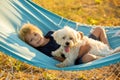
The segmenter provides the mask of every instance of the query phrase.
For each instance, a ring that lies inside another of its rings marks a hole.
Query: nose
[[[68,42],[64,43],[68,46],[70,43]]]
[[[39,39],[38,38],[37,36],[35,37],[34,38],[35,41]]]

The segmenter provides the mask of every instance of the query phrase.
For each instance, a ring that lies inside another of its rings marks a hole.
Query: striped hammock
[[[9,0],[3,1],[5,0],[0,0],[0,51],[21,61],[37,67],[50,69],[55,70],[87,70],[100,67],[105,66],[112,64],[119,63],[120,61],[120,53],[117,53],[98,60],[93,61],[88,63],[71,66],[67,67],[61,68],[56,67],[55,64],[59,63],[59,61],[53,59],[45,55],[41,52],[38,51],[21,40],[18,36],[18,32],[20,28],[24,23],[28,23],[29,22],[39,27],[44,33],[45,34],[50,30],[57,30],[65,26],[66,25],[70,26],[75,29],[79,31],[81,31],[86,35],[88,35],[93,26],[91,25],[87,25],[76,22],[66,19],[51,12],[45,9],[40,6],[36,5],[36,4],[29,0]],[[114,36],[113,36],[119,29],[120,31],[120,26],[106,26],[105,29],[107,30],[107,34],[110,45],[113,49],[119,46],[120,46],[120,37]]]

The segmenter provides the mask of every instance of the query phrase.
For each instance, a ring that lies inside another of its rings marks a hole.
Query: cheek
[[[64,45],[64,40],[62,39],[58,39],[56,40],[59,45]]]
[[[74,46],[75,43],[74,40],[70,40],[69,43],[70,41],[70,46]]]
[[[37,47],[37,45],[33,42],[32,42],[28,44],[32,45],[30,46]]]
[[[34,47],[38,47],[38,44],[33,44],[32,46]]]
[[[58,38],[57,43],[61,45],[62,44],[62,40],[59,40]]]
[[[72,40],[73,45],[74,44],[78,42],[77,41],[74,37]]]
[[[32,43],[28,43],[32,46],[34,47],[36,46]]]

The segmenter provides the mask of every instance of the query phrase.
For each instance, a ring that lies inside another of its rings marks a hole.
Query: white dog
[[[61,45],[61,47],[55,51],[52,52],[52,55],[55,56],[61,57],[61,54],[64,54],[66,58],[64,61],[56,65],[56,66],[61,67],[69,66],[74,65],[75,61],[77,58],[79,54],[79,52],[80,46],[81,46],[87,43],[91,46],[91,48],[89,52],[92,54],[95,54],[93,55],[104,57],[116,52],[120,52],[120,48],[119,47],[114,50],[110,50],[108,46],[105,44],[99,41],[89,38],[86,36],[84,36],[82,32],[78,32],[71,28],[67,26],[66,26],[62,29],[58,30],[53,33],[53,37],[56,41],[57,43]]]

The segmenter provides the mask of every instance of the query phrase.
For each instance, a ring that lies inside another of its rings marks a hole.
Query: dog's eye
[[[61,38],[63,39],[67,38],[65,37],[65,36]]]
[[[68,39],[72,40],[74,38],[71,37]]]

